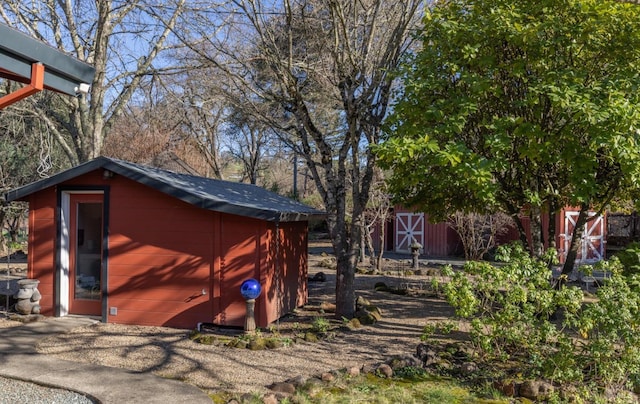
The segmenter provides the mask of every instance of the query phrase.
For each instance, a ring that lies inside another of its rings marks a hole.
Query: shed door
[[[424,246],[424,214],[402,213],[396,213],[395,230],[396,228],[395,237],[395,252],[410,252],[410,247],[414,240]]]
[[[69,292],[69,314],[102,315],[101,273],[103,253],[102,249],[103,241],[103,194],[73,194],[70,200]]]

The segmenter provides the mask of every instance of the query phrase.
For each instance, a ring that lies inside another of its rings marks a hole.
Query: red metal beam
[[[44,89],[44,74],[45,68],[43,64],[39,63],[33,63],[32,65],[30,82],[23,87],[15,91],[0,98],[0,109],[4,108]]]

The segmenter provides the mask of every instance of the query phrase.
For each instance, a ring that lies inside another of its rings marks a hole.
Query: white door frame
[[[59,268],[56,275],[58,294],[57,311],[56,316],[65,316],[69,314],[70,275],[70,233],[71,235],[70,222],[71,206],[70,202],[72,194],[100,194],[104,195],[104,191],[100,190],[66,190],[61,192],[60,205],[60,241],[58,253],[58,258]]]

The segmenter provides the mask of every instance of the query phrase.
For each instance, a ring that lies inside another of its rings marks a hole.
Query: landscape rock
[[[463,362],[460,368],[461,374],[465,375],[469,375],[478,371],[478,367],[476,363],[472,362]]]
[[[321,378],[322,381],[325,382],[330,382],[334,380],[335,378],[335,377],[332,373],[328,372],[324,372],[326,373],[322,373]]]
[[[309,278],[309,281],[314,282],[326,282],[327,278],[325,273],[323,272],[318,272],[313,276]]]
[[[290,383],[284,382],[280,383],[274,383],[273,385],[269,386],[270,390],[277,393],[283,393],[287,394],[292,395],[294,394],[296,389],[294,385]]]
[[[361,328],[362,328],[362,325],[358,318],[354,318],[350,320],[345,324],[345,325],[348,329],[353,331],[354,330]]]
[[[543,400],[547,399],[554,390],[554,386],[549,383],[543,381],[531,380],[527,380],[519,385],[519,396],[526,398],[536,401]]]
[[[382,364],[378,366],[377,371],[378,374],[383,377],[390,378],[393,376],[393,369],[387,364]]]
[[[360,375],[360,368],[355,366],[347,369],[346,373],[351,377],[355,377]]]
[[[296,387],[300,387],[304,385],[308,382],[308,378],[304,377],[306,376],[299,375],[286,381],[288,383],[292,384]]]
[[[374,290],[379,291],[389,291],[389,286],[385,284],[387,283],[381,282],[376,282],[374,286]]]
[[[419,359],[412,356],[397,356],[387,361],[387,364],[394,370],[409,367],[421,367],[422,363]]]
[[[376,368],[375,367],[373,364],[365,364],[361,367],[360,371],[361,373],[366,374],[371,374],[375,373]]]
[[[440,359],[436,351],[431,348],[427,345],[423,343],[419,343],[416,350],[416,355],[418,359],[422,362],[422,367],[427,367],[438,364]]]
[[[336,306],[334,303],[326,302],[322,302],[320,305],[320,310],[321,310],[328,313],[334,313],[336,310]]]
[[[278,404],[279,402],[278,397],[277,399],[276,395],[271,393],[272,394],[266,394],[262,399],[263,404]]]
[[[512,380],[503,380],[501,381],[496,381],[493,383],[493,387],[498,390],[503,394],[508,397],[515,397],[518,395],[517,384]]]

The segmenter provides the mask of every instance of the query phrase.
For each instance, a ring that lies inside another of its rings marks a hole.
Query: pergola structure
[[[96,70],[90,65],[80,61],[44,43],[7,26],[0,23],[0,77],[25,84],[22,88],[0,98],[0,109],[1,109],[45,89],[74,96],[88,92]]]

